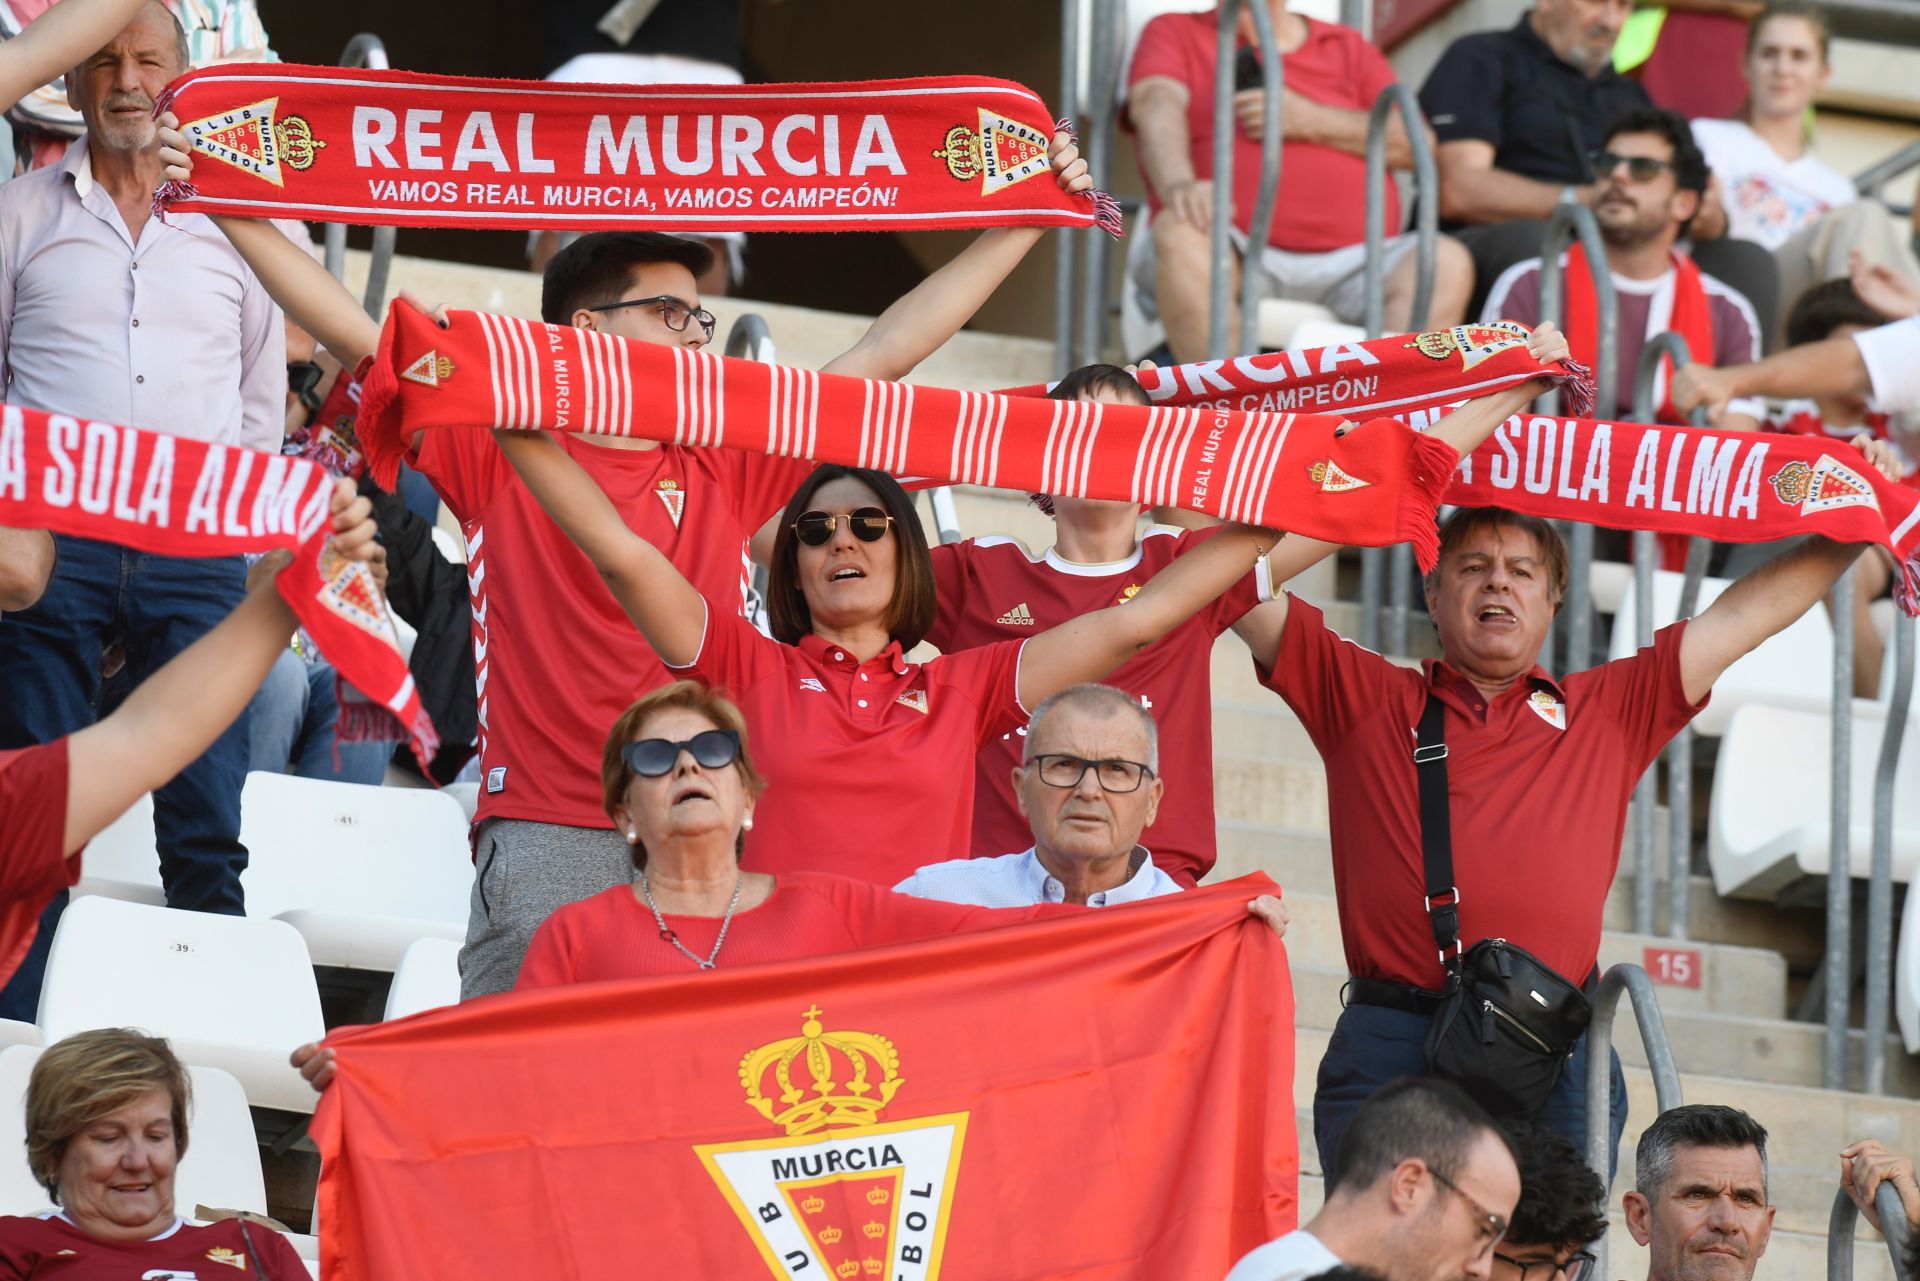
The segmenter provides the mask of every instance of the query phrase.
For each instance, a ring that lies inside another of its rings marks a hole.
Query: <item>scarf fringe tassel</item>
[[[1416,432],[1413,442],[1413,489],[1399,505],[1396,530],[1400,540],[1411,543],[1418,566],[1423,573],[1430,572],[1438,561],[1439,537],[1433,512],[1452,482],[1461,457],[1454,448],[1439,438]],[[1422,501],[1414,501],[1416,494]]]

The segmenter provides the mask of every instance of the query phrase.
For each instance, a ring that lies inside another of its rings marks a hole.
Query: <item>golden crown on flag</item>
[[[979,176],[984,170],[985,165],[982,140],[978,132],[964,124],[957,124],[949,129],[945,136],[944,146],[932,153],[934,158],[943,159],[950,174],[957,180],[968,181]]]
[[[801,1209],[809,1215],[818,1214],[825,1208],[825,1200],[817,1195],[811,1195],[801,1202]]]
[[[310,168],[316,159],[317,151],[326,147],[326,143],[314,137],[309,123],[302,117],[294,115],[274,123],[272,127],[282,160],[290,168],[301,172]]]
[[[849,1259],[836,1266],[835,1271],[839,1276],[849,1278],[858,1276],[861,1270],[861,1264],[855,1260]]]
[[[867,1237],[876,1239],[884,1235],[886,1231],[886,1225],[880,1221],[870,1221],[863,1225],[862,1231]]]
[[[878,1275],[882,1273],[884,1266],[883,1261],[877,1259],[869,1258],[864,1261],[862,1266],[869,1275]]]
[[[841,1228],[829,1226],[820,1231],[818,1235],[820,1242],[829,1245],[837,1244],[842,1238],[844,1234]]]
[[[866,1194],[866,1199],[872,1204],[877,1206],[885,1204],[890,1199],[890,1193],[886,1188],[876,1187],[869,1190]]]
[[[741,1061],[740,1077],[749,1105],[794,1137],[830,1127],[872,1125],[903,1082],[898,1074],[899,1057],[891,1041],[879,1034],[856,1031],[824,1031],[817,1004],[804,1011],[801,1035],[770,1043],[749,1052]],[[795,1065],[803,1065],[807,1078],[803,1084],[795,1081]]]

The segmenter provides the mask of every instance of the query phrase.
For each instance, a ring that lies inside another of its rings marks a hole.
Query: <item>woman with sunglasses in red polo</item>
[[[586,473],[549,439],[530,433],[498,432],[501,448],[545,510],[588,556],[664,663],[730,694],[752,727],[769,789],[743,853],[745,866],[755,871],[825,870],[890,886],[925,863],[968,855],[976,756],[980,743],[1025,724],[1026,709],[1068,685],[1100,679],[1235,584],[1279,536],[1265,528],[1231,526],[1156,576],[1133,600],[1035,634],[915,664],[906,657],[932,624],[936,603],[932,564],[921,528],[900,485],[883,473],[836,466],[820,466],[804,481],[777,524],[767,595],[771,641],[724,604],[712,609],[664,555],[625,525]],[[1276,582],[1291,571],[1275,564]]]

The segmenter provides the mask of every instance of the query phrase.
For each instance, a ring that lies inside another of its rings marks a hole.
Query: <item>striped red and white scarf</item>
[[[524,428],[637,437],[698,447],[728,447],[971,484],[1175,506],[1330,540],[1368,546],[1411,541],[1424,565],[1437,553],[1433,503],[1458,458],[1448,445],[1384,418],[1337,437],[1338,417],[1071,402],[934,388],[824,374],[482,313],[453,312],[445,329],[413,307],[397,302],[390,312],[377,355],[364,371],[360,439],[376,480],[387,483],[404,453],[403,435],[425,429]]]
[[[344,736],[395,740],[405,734],[423,764],[437,751],[437,736],[417,697],[382,596],[366,564],[340,556],[327,537],[334,478],[314,462],[11,406],[0,406],[0,525],[57,532],[172,556],[207,557],[287,549],[294,558],[275,578],[282,598],[335,666],[342,680],[375,698],[391,717],[365,718],[343,730]]]
[[[685,85],[562,84],[249,62],[204,68],[177,78],[155,107],[177,113],[198,154],[192,185],[169,183],[156,194],[155,209],[366,224],[679,232],[876,230],[1095,225],[1120,234],[1120,207],[1105,193],[1066,194],[1052,178],[1047,148],[1058,123],[1037,95],[1019,84],[979,76],[809,84]]]

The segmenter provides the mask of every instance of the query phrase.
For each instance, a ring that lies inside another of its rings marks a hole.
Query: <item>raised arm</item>
[[[214,220],[285,314],[323,346],[350,371],[377,348],[381,326],[365,312],[359,301],[316,260],[267,220],[214,216]],[[158,135],[164,180],[190,182],[195,161],[189,144],[172,112],[162,115]]]
[[[1685,414],[1704,404],[1713,419],[1724,416],[1729,401],[1745,397],[1785,399],[1872,392],[1871,382],[1861,350],[1851,337],[1839,337],[1786,349],[1754,363],[1716,369],[1696,363],[1676,371],[1671,390],[1675,407]]]
[[[9,106],[67,72],[107,44],[142,8],[146,0],[63,0],[29,23],[16,38],[0,43],[0,105]]]
[[[554,440],[537,432],[497,431],[493,434],[504,455],[545,511],[591,561],[623,609],[665,664],[683,668],[698,658],[705,625],[704,599],[664,554],[630,529],[596,482]]]
[[[249,703],[280,651],[286,647],[297,623],[272,583],[287,554],[278,553],[261,561],[249,578],[249,592],[239,607],[221,623],[136,687],[116,711],[94,725],[73,734],[69,741],[69,783],[63,851],[70,855],[123,813],[141,794],[163,785],[205,751]],[[332,501],[334,546],[352,559],[370,560],[377,545],[369,500],[357,496],[351,481],[337,480]]]
[[[1021,654],[1018,698],[1029,709],[1050,695],[1073,684],[1100,680],[1230,589],[1280,539],[1276,530],[1233,523],[1153,576],[1138,594],[1123,604],[1085,614],[1032,637]]]
[[[1040,239],[1043,228],[996,228],[982,233],[968,248],[886,309],[853,347],[823,366],[823,372],[892,381],[902,379],[964,326]],[[1050,149],[1053,177],[1069,193],[1087,190],[1092,181],[1069,134],[1055,134]]]
[[[1818,535],[1738,579],[1687,626],[1682,635],[1679,659],[1685,695],[1690,703],[1699,702],[1729,666],[1818,604],[1864,549],[1864,543],[1837,543]],[[1900,477],[1899,463],[1890,446],[1863,433],[1852,442],[1877,469],[1894,480]]]

